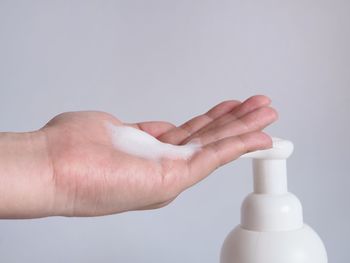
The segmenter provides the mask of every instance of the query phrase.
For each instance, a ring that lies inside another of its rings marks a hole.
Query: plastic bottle
[[[241,224],[231,231],[224,242],[221,252],[220,263],[327,263],[327,254],[324,246],[321,240],[315,231],[303,222],[302,207],[298,198],[287,191],[287,178],[286,159],[293,153],[293,145],[290,141],[274,138],[273,141],[273,148],[266,150],[253,152],[242,156],[253,158],[254,192],[248,195],[243,202],[241,209]]]

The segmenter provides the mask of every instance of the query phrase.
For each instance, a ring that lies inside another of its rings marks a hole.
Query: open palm
[[[54,210],[56,215],[75,216],[93,216],[109,214],[130,210],[147,209],[161,207],[172,201],[182,191],[206,177],[217,168],[237,158],[247,152],[271,147],[271,138],[260,131],[277,119],[277,112],[269,106],[270,100],[264,96],[254,96],[242,103],[235,101],[222,102],[204,114],[196,117],[178,127],[166,122],[145,122],[134,124],[124,123],[109,114],[101,112],[70,112],[61,114],[57,116],[41,129],[47,137],[47,143],[55,191],[54,196]],[[203,147],[189,159],[162,159],[160,162],[131,155],[118,150],[114,147],[109,133],[105,126],[106,121],[116,125],[129,125],[144,131],[164,142],[179,145],[184,144],[193,139],[199,140]]]

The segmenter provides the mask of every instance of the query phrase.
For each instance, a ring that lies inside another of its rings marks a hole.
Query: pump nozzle
[[[263,194],[280,194],[287,193],[287,174],[286,159],[292,154],[294,147],[292,142],[278,138],[273,137],[273,145],[270,149],[251,152],[241,156],[241,158],[253,158],[254,193]]]
[[[275,137],[272,137],[272,141],[273,143],[272,148],[269,149],[252,152],[242,155],[241,158],[265,159],[286,159],[292,154],[294,147],[292,142],[290,141]]]

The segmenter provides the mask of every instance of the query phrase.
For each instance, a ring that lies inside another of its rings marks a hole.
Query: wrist
[[[52,214],[54,203],[54,187],[52,170],[49,155],[47,149],[47,144],[44,132],[40,131],[21,133],[0,133],[0,218],[31,218],[48,216]]]

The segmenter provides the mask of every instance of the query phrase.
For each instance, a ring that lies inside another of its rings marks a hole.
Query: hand
[[[41,129],[37,133],[45,137],[45,150],[46,154],[43,171],[49,171],[46,176],[41,176],[40,182],[45,181],[45,192],[46,208],[42,211],[35,211],[28,217],[36,217],[52,215],[75,216],[94,216],[110,214],[131,210],[159,208],[167,204],[176,198],[182,191],[205,178],[217,168],[237,158],[247,152],[268,148],[272,146],[271,138],[260,131],[278,118],[276,111],[269,106],[270,100],[264,96],[254,96],[242,103],[235,101],[228,101],[221,103],[202,115],[196,117],[178,127],[166,122],[145,122],[133,124],[123,123],[109,114],[101,112],[74,112],[64,113],[57,116]],[[114,147],[109,133],[105,126],[106,121],[116,125],[128,125],[144,131],[164,142],[179,145],[184,144],[193,139],[199,140],[203,147],[189,159],[162,159],[160,162],[127,154]]]

